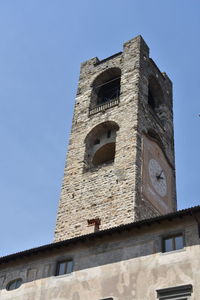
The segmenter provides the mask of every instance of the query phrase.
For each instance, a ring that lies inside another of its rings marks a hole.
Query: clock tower
[[[149,49],[140,35],[124,44],[123,51],[101,60],[95,57],[81,64],[80,74],[71,133],[61,193],[55,233],[55,241],[61,240],[93,232],[175,211],[176,205],[173,121],[172,98],[172,84],[166,73],[161,72],[155,63],[149,56]]]

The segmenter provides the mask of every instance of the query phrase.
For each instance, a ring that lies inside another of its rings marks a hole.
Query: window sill
[[[111,161],[107,162],[106,162],[97,166],[87,167],[89,168],[84,168],[83,173],[90,172],[95,172],[99,170],[110,166],[114,164],[114,160]]]
[[[57,278],[61,279],[59,278],[71,277],[72,276],[74,272],[70,272],[72,273],[69,273],[61,275],[54,275],[53,278],[55,279],[59,279]]]
[[[184,248],[176,250],[169,251],[165,252],[160,252],[160,255],[165,255],[177,253],[185,252],[186,250],[185,246]]]

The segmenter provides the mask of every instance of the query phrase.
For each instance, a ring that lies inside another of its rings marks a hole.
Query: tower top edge
[[[97,57],[94,57],[92,58],[82,62],[81,65],[82,67],[87,64],[89,64],[98,65],[116,57],[122,55],[124,51],[119,51],[119,52],[112,54],[112,55],[102,59],[102,60]],[[144,49],[144,46],[149,54],[149,48],[141,35],[139,35],[129,40],[124,43],[123,44],[123,49],[124,49],[132,44],[138,43],[138,46],[143,46]]]
[[[141,35],[139,35],[127,41],[123,44],[123,51],[118,52],[113,54],[112,55],[102,59],[97,58],[99,57],[94,57],[85,61],[84,60],[81,64],[81,69],[84,70],[89,68],[90,70],[102,64],[105,64],[108,68],[107,64],[111,61],[114,60],[119,59],[128,53],[135,53],[135,50],[138,54],[138,48],[140,53],[139,56],[143,57],[144,59],[148,59],[150,64],[153,64],[155,68],[164,80],[168,81],[172,86],[172,83],[166,72],[161,71],[158,67],[156,63],[154,61],[149,55],[149,48],[148,46]]]

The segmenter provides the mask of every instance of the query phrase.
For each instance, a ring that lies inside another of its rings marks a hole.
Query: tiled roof
[[[143,220],[130,223],[124,225],[120,225],[116,227],[114,227],[85,235],[83,235],[69,239],[41,246],[23,251],[12,254],[6,256],[0,257],[0,264],[6,263],[10,261],[44,252],[48,250],[54,250],[62,247],[66,247],[77,243],[95,239],[95,238],[113,234],[118,233],[136,228],[140,228],[144,226],[149,226],[155,223],[161,223],[162,221],[171,220],[179,218],[182,218],[186,216],[193,216],[195,219],[195,214],[200,212],[200,206],[193,207],[181,210],[171,213]]]

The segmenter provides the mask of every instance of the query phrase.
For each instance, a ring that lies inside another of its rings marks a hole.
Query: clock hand
[[[156,175],[157,180],[164,179],[161,175],[163,172],[163,171],[162,169],[159,175]]]

